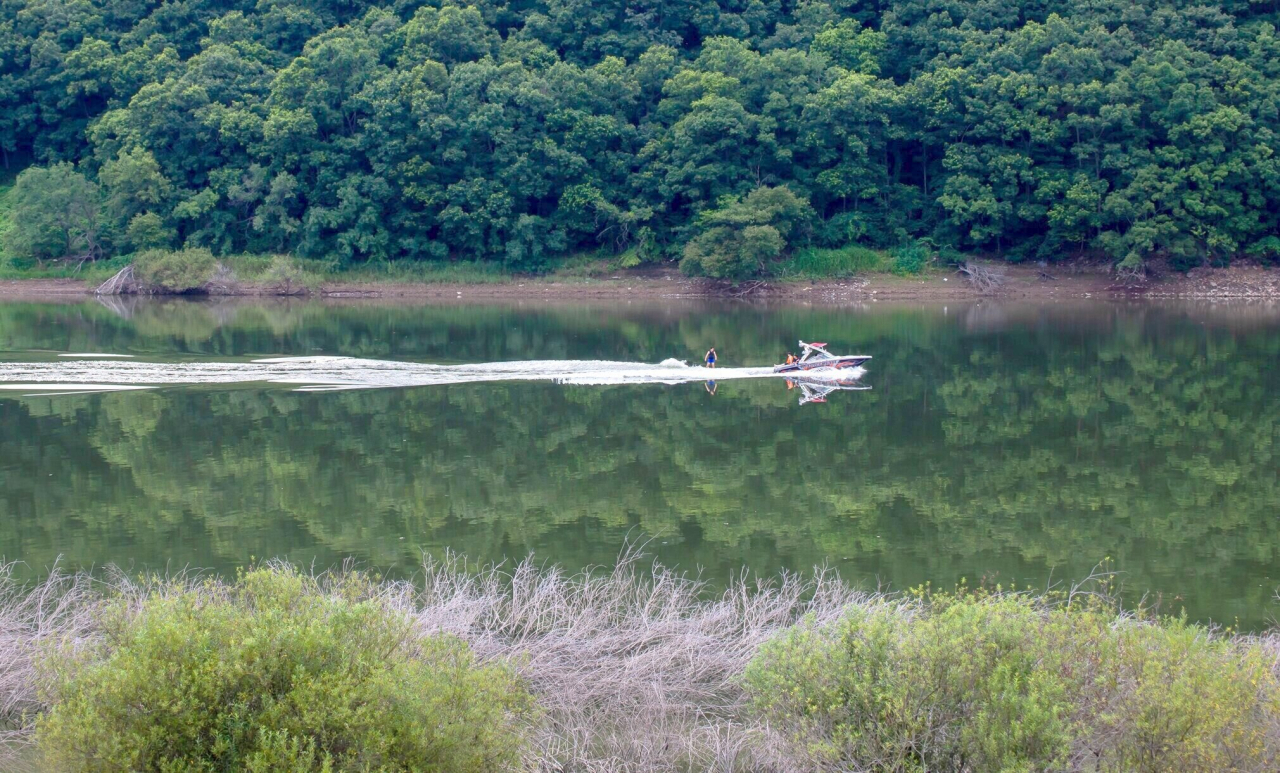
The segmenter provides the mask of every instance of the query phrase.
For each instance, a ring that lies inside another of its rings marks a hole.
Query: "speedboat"
[[[840,356],[829,353],[826,349],[827,343],[807,343],[803,341],[798,341],[804,353],[796,362],[775,366],[773,370],[777,373],[786,373],[807,371],[821,369],[841,369],[858,367],[873,358],[863,355],[854,355]]]

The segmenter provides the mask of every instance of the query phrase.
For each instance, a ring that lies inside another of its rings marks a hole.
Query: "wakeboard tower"
[[[821,369],[836,369],[855,368],[870,360],[872,356],[858,355],[852,355],[840,356],[829,353],[826,349],[827,343],[807,343],[803,341],[798,341],[804,353],[793,363],[775,366],[773,370],[777,373],[787,373],[807,371]]]

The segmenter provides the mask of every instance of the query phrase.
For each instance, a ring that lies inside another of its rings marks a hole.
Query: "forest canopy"
[[[1280,138],[1280,48],[1276,2],[1157,0],[863,0],[392,0],[0,0],[0,148],[6,168],[23,170],[9,196],[13,222],[3,245],[10,258],[92,258],[155,249],[204,248],[216,254],[286,252],[342,264],[483,259],[526,272],[574,251],[603,250],[641,261],[681,260],[688,271],[742,278],[796,247],[895,246],[925,238],[937,246],[1043,262],[1088,252],[1135,271],[1154,258],[1183,269],[1248,255],[1269,261],[1280,255]]]

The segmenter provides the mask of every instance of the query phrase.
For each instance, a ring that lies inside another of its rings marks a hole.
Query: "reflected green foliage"
[[[1263,310],[1222,313],[1100,305],[1051,309],[992,306],[845,310],[676,307],[572,308],[329,306],[317,303],[223,304],[172,301],[120,305],[0,305],[0,350],[107,351],[157,357],[335,354],[433,362],[483,362],[524,359],[696,360],[714,343],[725,366],[775,363],[799,335],[875,356],[865,380],[874,390],[835,394],[826,405],[799,406],[781,381],[721,382],[713,397],[701,385],[601,387],[522,383],[312,394],[277,386],[156,390],[144,393],[0,399],[0,552],[39,571],[61,555],[74,566],[188,564],[225,570],[265,555],[329,565],[345,556],[412,572],[422,550],[454,549],[482,562],[534,553],[572,567],[612,561],[628,533],[657,535],[651,547],[663,560],[723,577],[745,564],[761,572],[831,563],[850,579],[906,585],[988,575],[1019,585],[1082,576],[1104,556],[1114,558],[1129,591],[1161,593],[1166,610],[1185,604],[1194,617],[1258,625],[1274,613],[1280,419],[1279,322]]]
[[[1155,257],[1181,268],[1272,252],[1280,222],[1278,6],[1274,2],[1155,0],[1092,3],[932,0],[746,2],[742,0],[524,0],[417,0],[298,3],[291,0],[177,0],[160,4],[107,0],[3,0],[0,34],[0,163],[56,169],[70,162],[100,193],[102,246],[111,255],[153,247],[204,247],[218,255],[284,253],[351,264],[482,260],[515,270],[544,270],[556,256],[603,249],[628,256],[627,262],[682,255],[723,199],[784,186],[812,205],[816,218],[798,246],[891,248],[924,236],[943,246],[1043,261],[1090,250],[1133,270]],[[787,240],[757,224],[730,235],[751,260],[725,275],[739,274],[787,250]]]

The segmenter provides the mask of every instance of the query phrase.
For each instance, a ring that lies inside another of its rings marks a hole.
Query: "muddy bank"
[[[1146,298],[1159,299],[1280,299],[1280,271],[1251,266],[1197,269],[1188,274],[1170,274],[1125,280],[1106,270],[1062,267],[1048,269],[992,264],[991,268],[1002,278],[997,289],[981,291],[960,275],[941,271],[918,277],[875,275],[842,280],[752,282],[737,286],[684,276],[672,269],[618,272],[587,279],[519,279],[487,284],[445,284],[325,282],[312,295],[327,298],[376,298],[418,300],[555,300],[747,299],[789,303],[843,304],[882,300],[948,301],[993,298],[1029,300]],[[66,279],[0,280],[0,297],[32,300],[81,296],[93,293],[83,281]],[[267,288],[246,284],[221,294],[254,297],[278,294]]]
[[[65,298],[92,294],[92,288],[82,281],[69,279],[21,279],[0,281],[0,298],[9,298],[35,300],[50,298]]]

